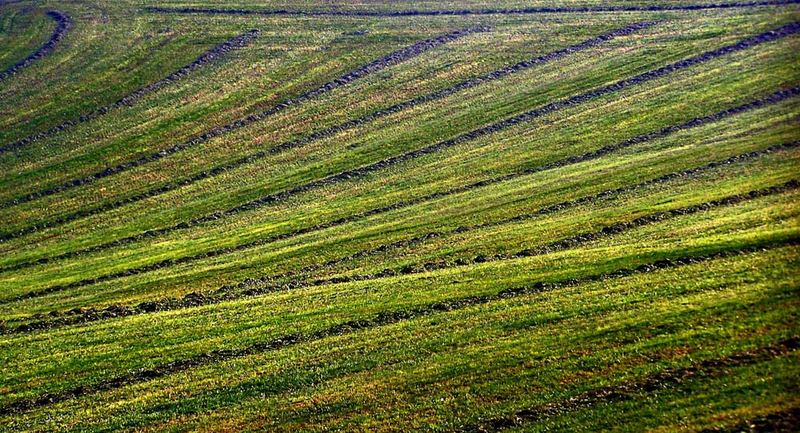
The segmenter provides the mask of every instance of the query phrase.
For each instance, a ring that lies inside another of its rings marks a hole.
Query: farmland
[[[0,1],[0,432],[198,431],[529,432],[615,431],[692,432],[797,431],[800,412],[800,1],[511,0],[489,1],[128,0]]]

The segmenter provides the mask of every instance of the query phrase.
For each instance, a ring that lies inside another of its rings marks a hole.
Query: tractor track
[[[290,346],[354,332],[360,330],[384,326],[417,318],[513,298],[589,283],[705,262],[716,259],[751,253],[761,252],[765,250],[800,244],[800,238],[793,238],[782,241],[763,243],[722,251],[660,260],[630,268],[619,269],[611,272],[552,282],[539,282],[521,287],[506,289],[493,294],[480,295],[444,300],[404,310],[383,311],[368,318],[347,321],[315,332],[304,334],[289,334],[237,349],[216,350],[152,367],[135,370],[113,378],[57,392],[43,394],[36,397],[25,398],[0,406],[0,416],[5,416],[55,404],[80,397],[148,381],[197,367],[281,349]]]
[[[670,5],[591,6],[579,7],[536,7],[513,9],[499,8],[477,9],[423,10],[385,11],[350,10],[309,11],[282,9],[265,10],[249,9],[228,9],[187,7],[183,8],[145,7],[144,10],[151,13],[166,14],[240,15],[271,16],[338,16],[361,17],[402,17],[425,16],[503,15],[513,15],[567,13],[629,12],[658,12],[711,10],[779,6],[786,6],[798,4],[800,0],[775,0],[773,1],[753,1],[730,3],[721,3]]]
[[[196,137],[148,155],[142,156],[136,159],[113,166],[86,176],[70,180],[61,184],[11,199],[0,204],[0,209],[5,208],[55,194],[88,184],[100,179],[123,172],[166,157],[206,142],[211,139],[242,128],[267,118],[291,106],[295,106],[346,85],[358,79],[414,57],[434,48],[477,32],[486,31],[486,28],[468,28],[451,32],[419,42],[393,52],[374,61],[349,72],[312,90],[279,103],[268,109],[259,113],[255,113],[222,126],[216,127]]]
[[[72,21],[70,17],[64,13],[52,10],[45,13],[56,22],[56,27],[47,42],[46,42],[36,50],[25,58],[1,72],[0,73],[0,82],[5,80],[14,75],[31,64],[52,52],[63,39],[67,33],[72,27]]]
[[[500,79],[504,77],[598,45],[611,39],[631,34],[636,31],[652,26],[656,23],[651,21],[632,24],[567,47],[496,70],[481,76],[469,79],[453,86],[412,99],[343,123],[335,126],[314,132],[305,137],[284,142],[270,148],[243,157],[228,163],[210,168],[188,178],[166,184],[139,194],[99,206],[92,209],[82,209],[50,221],[43,222],[10,232],[0,233],[0,241],[10,240],[45,229],[59,226],[79,219],[109,211],[181,188],[254,162],[260,159],[311,143],[366,124],[381,118],[430,102],[442,99],[458,92]]]
[[[81,124],[88,122],[119,108],[132,106],[145,96],[186,77],[196,70],[212,62],[221,56],[233,50],[245,47],[260,34],[260,30],[254,29],[230,39],[206,51],[192,62],[173,72],[164,78],[140,88],[109,105],[105,105],[75,119],[68,120],[43,132],[36,133],[17,141],[0,146],[0,154],[18,149],[36,141],[46,138]],[[10,203],[5,203],[1,207],[8,207]]]
[[[800,29],[800,23],[794,22],[723,47],[713,50],[583,93],[553,102],[532,110],[431,145],[386,158],[371,164],[344,171],[250,201],[223,211],[218,211],[167,227],[147,230],[141,233],[79,250],[8,266],[0,271],[19,269],[56,260],[104,250],[185,229],[263,207],[320,187],[362,177],[368,174],[426,155],[497,132],[555,111],[604,96],[714,59],[764,43],[780,39],[797,33]],[[800,87],[777,92],[765,98],[709,116],[696,118],[682,125],[670,127],[580,156],[568,158],[569,161],[578,161],[584,157],[597,157],[622,147],[666,135],[679,130],[703,124],[734,114],[780,101],[800,93]],[[0,304],[11,302],[25,297],[1,300]],[[312,231],[312,227],[295,231],[295,233]],[[288,233],[271,238],[278,239],[289,237]],[[489,184],[495,180],[490,179],[477,184]],[[322,224],[330,226],[344,219]],[[119,272],[120,277],[125,276],[128,271]],[[446,191],[431,196],[445,195]],[[554,167],[561,162],[549,164]],[[85,281],[98,281],[94,279]]]
[[[64,312],[54,311],[36,316],[38,320],[13,327],[5,327],[0,321],[0,334],[18,334],[41,330],[46,330],[122,317],[208,305],[283,291],[306,287],[382,278],[396,275],[422,272],[489,261],[512,259],[530,255],[535,250],[525,250],[513,256],[500,255],[490,258],[479,256],[470,260],[460,259],[455,262],[431,262],[398,271],[386,269],[376,274],[311,280],[296,278],[297,276],[397,248],[409,247],[438,237],[469,232],[489,227],[495,227],[510,223],[526,221],[581,205],[594,203],[627,193],[634,193],[642,189],[674,180],[698,175],[705,172],[800,146],[800,142],[793,142],[733,156],[729,158],[686,170],[670,173],[642,182],[546,206],[529,213],[497,221],[456,228],[445,232],[431,232],[354,253],[350,255],[307,266],[298,271],[247,279],[235,285],[225,285],[207,293],[192,292],[180,297],[171,297],[150,301],[144,301],[132,306],[114,304],[101,309],[75,309]],[[556,249],[573,248],[602,236],[607,236],[674,216],[689,214],[719,206],[775,193],[783,192],[779,187],[748,194],[663,212],[640,218],[628,223],[622,223],[604,228],[594,234],[583,234],[548,244],[545,248]],[[787,189],[798,186],[790,183],[783,186]]]

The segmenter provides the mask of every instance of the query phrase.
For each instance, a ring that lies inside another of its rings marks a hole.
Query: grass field
[[[800,432],[800,1],[511,0],[487,1],[132,0],[0,1],[0,432],[188,431],[539,432],[563,431]]]

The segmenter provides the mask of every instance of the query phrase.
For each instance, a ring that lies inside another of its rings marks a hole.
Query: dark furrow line
[[[577,156],[572,156],[550,163],[443,191],[359,213],[331,221],[276,235],[231,247],[222,248],[179,258],[166,260],[101,276],[49,287],[10,298],[0,299],[0,305],[41,296],[60,291],[85,286],[152,271],[189,262],[241,251],[297,236],[341,225],[368,217],[432,200],[509,180],[523,176],[567,166],[600,158],[616,151],[662,137],[690,128],[712,123],[728,117],[782,101],[800,93],[800,86],[787,90],[782,90],[760,99],[706,116],[695,118],[682,124],[669,126],[657,131],[645,134]],[[72,257],[88,252],[84,250],[41,259],[33,262],[25,262],[4,268],[0,268],[0,272],[23,269],[34,265],[48,263],[57,259]]]
[[[328,82],[317,88],[282,102],[264,111],[247,116],[220,127],[216,127],[194,138],[172,146],[149,155],[142,156],[134,160],[119,164],[80,178],[73,179],[62,184],[31,193],[0,203],[0,208],[4,208],[41,198],[94,182],[98,179],[104,178],[166,157],[232,131],[245,127],[277,113],[291,106],[297,105],[350,83],[358,79],[419,55],[431,49],[474,33],[487,30],[483,28],[469,28],[455,31],[422,41],[396,51],[351,71],[340,77]]]
[[[0,82],[10,77],[29,65],[45,56],[54,50],[56,46],[60,43],[72,26],[72,21],[69,16],[59,11],[52,10],[45,13],[56,22],[56,27],[46,43],[45,43],[35,51],[15,64],[0,72]]]
[[[138,89],[109,105],[105,105],[75,119],[65,121],[61,124],[42,132],[36,133],[17,141],[0,146],[0,154],[6,152],[17,149],[34,142],[61,132],[70,128],[97,118],[115,109],[133,105],[146,95],[178,81],[186,77],[194,71],[210,63],[219,57],[235,49],[241,48],[247,45],[260,34],[260,30],[254,29],[230,39],[208,50],[192,62],[171,73],[166,77]],[[18,203],[14,200],[0,205],[0,209]]]
[[[354,10],[348,11],[309,11],[284,9],[262,10],[240,9],[194,8],[189,7],[183,8],[145,7],[145,11],[153,13],[178,14],[234,15],[293,16],[340,16],[373,17],[439,16],[484,15],[507,15],[561,13],[623,12],[691,11],[702,10],[783,6],[798,4],[800,0],[775,0],[773,1],[753,1],[730,3],[691,4],[683,5],[640,5],[561,7],[535,7],[515,9],[498,8],[480,9],[379,11]]]
[[[48,329],[52,329],[110,319],[150,313],[158,311],[169,311],[206,305],[261,295],[277,291],[285,291],[303,287],[340,283],[350,281],[349,277],[337,277],[321,280],[296,279],[297,276],[387,251],[391,249],[409,247],[438,237],[468,232],[485,228],[499,226],[510,223],[530,220],[580,205],[589,204],[671,181],[698,175],[714,169],[731,165],[800,146],[800,141],[773,146],[762,150],[740,154],[723,160],[712,162],[702,166],[668,174],[632,185],[607,190],[594,194],[542,207],[530,213],[490,222],[444,231],[432,232],[357,252],[350,255],[307,266],[297,271],[263,276],[259,278],[249,278],[237,284],[225,285],[206,293],[192,292],[181,297],[169,297],[151,301],[146,301],[130,306],[115,304],[101,309],[87,308],[78,308],[63,312],[55,311],[35,316],[38,320],[13,327],[6,327],[0,320],[0,334],[16,334]],[[390,276],[397,272],[384,270],[381,275]],[[282,281],[289,278],[294,278],[289,283]]]
[[[41,395],[37,397],[25,398],[0,406],[0,417],[58,403],[83,396],[144,382],[197,367],[276,350],[301,343],[311,342],[334,336],[347,334],[360,330],[384,326],[412,319],[489,303],[502,300],[588,283],[699,263],[716,259],[757,252],[761,252],[765,250],[800,244],[800,238],[792,238],[787,240],[757,243],[749,246],[705,254],[692,255],[671,259],[663,259],[631,268],[625,268],[605,273],[551,282],[538,282],[531,285],[507,289],[491,294],[473,296],[444,300],[404,310],[391,310],[378,313],[368,318],[352,320],[306,334],[288,334],[266,341],[257,343],[238,349],[215,350],[150,368],[134,370],[119,376],[92,384],[81,385],[71,389]]]
[[[800,345],[800,337],[791,337],[772,344],[753,349],[738,351],[724,357],[709,359],[693,363],[685,367],[666,368],[660,371],[617,384],[605,386],[588,391],[568,399],[520,410],[509,415],[493,418],[453,430],[461,433],[484,433],[500,431],[590,408],[599,404],[612,404],[627,401],[660,391],[686,388],[684,386],[697,380],[717,378],[728,373],[731,368],[746,366],[768,361],[795,353]],[[797,419],[796,409],[788,418]],[[771,425],[777,418],[773,418],[765,424]]]
[[[729,427],[710,428],[702,430],[699,433],[779,433],[794,433],[800,424],[800,407],[794,407],[788,409],[760,416]]]
[[[14,269],[19,269],[56,260],[103,250],[211,222],[281,201],[298,194],[310,191],[323,186],[358,178],[383,169],[392,166],[506,129],[510,127],[556,111],[563,108],[575,105],[643,83],[714,59],[764,43],[787,37],[800,31],[800,23],[794,22],[723,47],[703,53],[633,77],[621,80],[609,85],[547,104],[538,108],[438,143],[386,158],[374,163],[341,172],[247,202],[224,211],[219,211],[167,227],[147,230],[138,234],[83,249],[13,265]],[[681,126],[685,128],[695,126],[711,121],[717,116],[722,117],[776,102],[787,98],[800,92],[800,88],[796,87],[788,90],[780,91],[766,98],[710,116],[694,119]],[[658,132],[633,139],[644,141],[673,132],[680,127],[670,127]],[[0,304],[6,303],[26,297],[0,300]],[[298,230],[297,233],[310,231],[310,228]],[[608,152],[602,149],[592,153]]]
[[[613,38],[624,36],[651,26],[656,22],[641,22],[632,24],[564,48],[490,72],[484,75],[469,79],[450,87],[417,97],[344,123],[314,132],[305,137],[284,142],[265,150],[259,151],[228,163],[213,167],[191,177],[169,183],[133,196],[102,205],[92,209],[85,208],[55,219],[10,232],[0,233],[0,241],[10,240],[45,229],[54,227],[86,217],[101,213],[175,190],[218,175],[264,158],[332,136],[341,132],[361,126],[378,119],[412,108],[421,104],[439,100],[456,93],[531,68],[598,45]]]

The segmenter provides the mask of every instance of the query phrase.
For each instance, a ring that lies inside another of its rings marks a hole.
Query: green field
[[[795,432],[800,426],[800,1],[674,0],[456,0],[434,1],[186,0],[0,0],[0,432],[208,431],[477,432]]]

